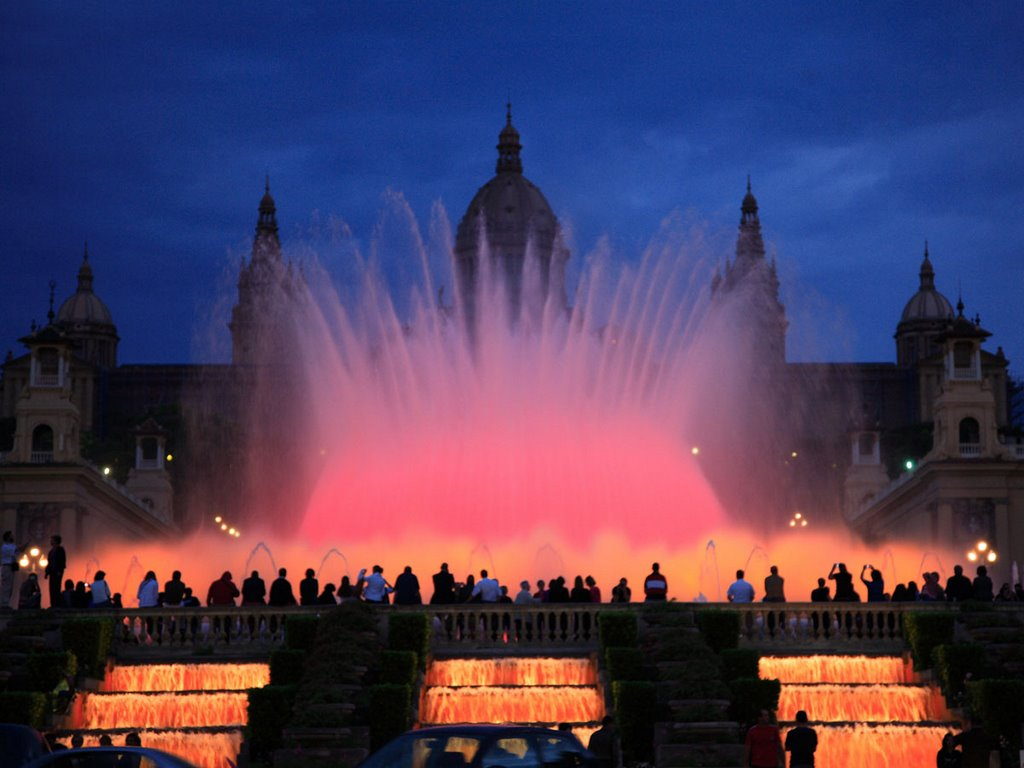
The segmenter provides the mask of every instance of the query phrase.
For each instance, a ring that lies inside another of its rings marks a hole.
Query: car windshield
[[[472,762],[480,748],[481,744],[479,739],[462,736],[421,736],[414,733],[394,740],[361,764],[360,768],[464,768]]]

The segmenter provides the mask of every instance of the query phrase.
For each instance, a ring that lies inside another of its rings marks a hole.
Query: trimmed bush
[[[37,652],[29,655],[26,662],[27,679],[29,683],[24,689],[46,693],[52,692],[59,684],[67,683],[70,677],[72,684],[77,671],[77,660],[75,654],[70,651],[57,651],[55,652]]]
[[[283,745],[282,732],[291,719],[296,695],[296,686],[278,686],[274,685],[248,690],[248,720],[245,730],[245,737],[252,761],[269,761],[274,751]]]
[[[727,649],[737,648],[740,631],[740,614],[736,611],[713,609],[702,609],[698,611],[697,622],[703,637],[710,647],[718,654]]]
[[[427,614],[418,612],[393,613],[388,618],[388,649],[395,651],[404,651],[411,652],[417,655],[419,669],[423,669],[429,652],[430,630],[430,621]]]
[[[904,633],[911,650],[915,671],[929,668],[932,661],[932,654],[935,648],[941,645],[952,643],[954,630],[954,613],[947,611],[930,611],[926,612],[911,612],[903,615]]]
[[[607,647],[604,652],[605,664],[610,680],[652,680],[655,676],[654,671],[646,665],[647,654],[637,648]]]
[[[289,615],[285,620],[285,648],[294,650],[309,651],[313,649],[321,618],[315,615],[311,616]]]
[[[612,690],[617,728],[620,736],[623,752],[627,761],[650,761],[653,757],[653,748],[654,724],[658,718],[658,708],[655,683],[643,681],[613,681]]]
[[[270,685],[276,686],[289,685],[297,685],[301,680],[304,672],[307,655],[307,651],[285,648],[271,651],[269,662],[270,676]]]
[[[114,634],[115,623],[113,619],[105,618],[82,618],[67,618],[61,625],[62,644],[65,650],[73,653],[77,660],[77,671],[93,677],[102,678],[105,673],[108,655]]]
[[[12,723],[26,725],[42,730],[46,728],[47,708],[47,698],[44,693],[36,692],[9,691],[0,693],[0,722]]]
[[[600,611],[597,615],[600,645],[605,648],[612,647],[628,648],[637,646],[638,639],[637,617],[634,613],[626,611]]]
[[[408,685],[383,684],[369,687],[369,721],[371,728],[371,748],[376,749],[403,733],[411,727],[411,712],[412,688]]]
[[[781,687],[780,681],[776,679],[738,678],[730,682],[729,686],[732,696],[732,702],[729,709],[730,718],[741,723],[752,723],[756,721],[761,710],[766,709],[772,712],[777,710]]]
[[[984,676],[985,668],[985,646],[978,644],[937,645],[932,654],[933,666],[936,672],[945,697],[951,705],[957,705],[965,694],[965,678],[969,675],[976,680]]]
[[[969,683],[966,687],[970,709],[981,722],[986,733],[991,736],[999,736],[1006,739],[1014,752],[1022,747],[1021,740],[1020,723],[1024,721],[1024,680],[1016,679],[988,679]]]
[[[418,670],[418,655],[410,651],[385,650],[380,653],[379,664],[378,682],[382,684],[413,685],[416,681]]]
[[[732,648],[721,651],[720,656],[722,664],[722,672],[725,680],[730,681],[742,678],[757,678],[759,674],[759,663],[760,655],[758,651],[751,649]]]

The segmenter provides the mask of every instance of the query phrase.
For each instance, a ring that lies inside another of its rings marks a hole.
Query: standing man
[[[58,534],[53,534],[50,540],[51,547],[47,555],[47,564],[44,571],[44,576],[48,580],[49,604],[51,608],[57,608],[62,606],[61,591],[63,580],[63,575],[66,569],[66,552],[62,545],[62,537]]]
[[[744,745],[744,754],[743,765],[753,768],[778,768],[784,765],[785,757],[778,727],[772,723],[769,711],[762,709],[759,714],[758,721],[747,732]]]
[[[797,725],[787,733],[785,741],[785,750],[790,753],[790,768],[814,768],[815,763],[814,756],[817,745],[817,739],[816,732],[807,725],[808,719],[806,711],[801,710],[796,713]]]
[[[0,543],[0,610],[10,608],[10,602],[13,592],[14,576],[18,555],[26,546],[18,547],[15,543],[13,532],[9,530],[2,533],[2,543]]]
[[[480,601],[484,603],[497,603],[501,596],[501,592],[499,583],[496,579],[490,578],[486,569],[480,572],[481,579],[476,583],[471,594],[473,597],[480,596]]]
[[[430,600],[431,604],[453,604],[455,601],[455,583],[454,576],[450,573],[449,568],[447,563],[442,563],[439,572],[432,576],[433,584],[433,594]]]
[[[665,601],[667,597],[667,580],[660,571],[660,564],[656,562],[652,564],[652,572],[645,578],[644,585],[645,601],[650,602],[661,601]]]

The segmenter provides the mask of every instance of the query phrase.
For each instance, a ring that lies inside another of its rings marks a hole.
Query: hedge
[[[904,633],[910,647],[915,670],[928,669],[931,663],[933,650],[938,646],[952,643],[954,630],[954,614],[948,611],[909,612],[903,615]]]
[[[249,748],[250,758],[254,761],[269,760],[275,750],[283,746],[282,732],[291,720],[296,694],[296,687],[272,685],[248,690],[248,720],[245,730],[245,738]]]
[[[369,722],[371,726],[371,747],[375,750],[411,728],[411,712],[412,690],[410,685],[382,684],[369,687]]]
[[[637,619],[635,613],[624,611],[600,611],[597,615],[597,622],[601,647],[636,647],[638,640],[638,632]]]
[[[388,618],[388,646],[390,650],[411,652],[416,654],[418,667],[424,669],[429,650],[430,634],[430,620],[427,614],[418,612],[393,613]]]
[[[27,679],[29,683],[25,690],[37,691],[45,693],[52,692],[59,684],[67,682],[70,677],[69,687],[73,687],[74,678],[77,673],[77,659],[74,653],[70,651],[57,651],[53,652],[35,652],[30,654],[26,661]]]
[[[647,654],[637,648],[607,647],[604,651],[605,664],[610,680],[633,680],[638,681],[654,679],[655,675],[653,669],[647,665]]]
[[[31,726],[39,730],[45,729],[48,709],[47,702],[47,696],[43,693],[37,692],[9,691],[0,693],[0,722],[13,723]]]
[[[1024,679],[987,679],[966,684],[969,706],[975,718],[979,719],[985,731],[991,736],[999,736],[1006,739],[1014,751],[1022,749],[1020,725],[1024,720]]]
[[[623,751],[627,761],[650,761],[653,757],[653,726],[658,718],[656,687],[654,683],[645,681],[613,681],[612,690],[617,729],[619,733]]]
[[[285,632],[285,648],[296,650],[309,651],[313,648],[321,619],[317,616],[302,616],[290,615],[285,620],[284,626]]]
[[[94,677],[102,678],[105,673],[108,655],[114,634],[115,623],[113,619],[103,618],[83,618],[68,618],[61,624],[62,648],[73,653],[77,660],[78,671]]]
[[[957,705],[965,692],[965,680],[969,674],[975,681],[984,675],[986,667],[985,659],[986,655],[984,646],[979,644],[955,644],[951,645],[939,645],[933,650],[932,657],[933,665],[945,697],[951,705]]]
[[[378,682],[382,684],[415,685],[418,671],[418,655],[409,651],[384,650],[380,654],[379,661]]]
[[[773,713],[777,709],[781,688],[781,682],[776,679],[738,678],[728,683],[733,698],[729,710],[729,718],[741,723],[752,723],[756,721],[761,710],[768,710]]]
[[[270,686],[294,685],[300,683],[304,672],[307,655],[306,651],[288,648],[280,648],[272,651],[269,658],[270,680]]]
[[[758,651],[751,649],[728,648],[721,651],[720,656],[722,664],[722,672],[725,680],[730,681],[742,678],[757,678],[759,674],[759,663],[760,655]]]
[[[736,611],[713,609],[700,609],[698,613],[698,626],[706,642],[717,654],[727,649],[737,648],[740,631],[740,614]]]

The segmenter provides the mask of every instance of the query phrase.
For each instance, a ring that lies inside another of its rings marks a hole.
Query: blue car
[[[112,747],[92,747],[57,751],[29,763],[25,768],[197,768],[192,764],[177,756],[155,749],[140,747]]]
[[[410,731],[394,739],[361,763],[358,768],[596,768],[597,761],[572,733],[537,727],[488,725],[458,725],[431,727]]]

